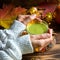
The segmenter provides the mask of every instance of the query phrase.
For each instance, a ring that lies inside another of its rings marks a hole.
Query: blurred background
[[[32,7],[35,6],[35,7],[38,7],[43,9],[45,9],[42,15],[44,17],[47,15],[47,18],[46,18],[48,21],[46,22],[51,23],[52,26],[55,23],[55,25],[53,26],[54,29],[57,28],[58,30],[60,30],[56,27],[56,24],[58,24],[58,27],[60,25],[60,20],[59,21],[60,17],[57,16],[56,12],[55,12],[56,7],[60,4],[60,0],[0,0],[0,29],[2,27],[2,28],[9,28],[13,22],[19,14],[24,14],[27,10],[28,9]],[[55,18],[52,17],[53,20],[50,21],[51,17],[52,14],[54,14],[54,16]],[[57,9],[59,11],[60,10],[60,6],[59,9]],[[60,12],[58,12],[59,13],[59,16],[60,16]],[[48,16],[50,16],[50,18],[48,18]],[[54,23],[53,21],[55,21]],[[47,14],[47,13],[49,13]],[[51,14],[51,13],[53,13]],[[56,18],[58,18],[56,19]],[[56,16],[55,15],[56,15]],[[52,22],[51,22],[52,21]],[[55,22],[56,22],[56,23]],[[55,26],[55,27],[54,27]]]

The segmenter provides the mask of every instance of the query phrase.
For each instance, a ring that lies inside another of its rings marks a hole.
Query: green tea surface
[[[48,31],[48,25],[44,23],[33,23],[35,24],[31,24],[27,26],[27,32],[30,34],[40,34],[44,33]]]

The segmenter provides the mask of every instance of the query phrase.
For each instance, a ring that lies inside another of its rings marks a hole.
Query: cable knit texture
[[[19,22],[18,22],[16,19],[10,29],[6,30],[8,29],[2,30],[0,30],[0,60],[21,60],[22,58],[22,54],[32,53],[33,52],[33,48],[30,40],[30,36],[28,35],[20,36],[19,38],[19,34],[21,34],[21,33],[26,27],[23,23]]]

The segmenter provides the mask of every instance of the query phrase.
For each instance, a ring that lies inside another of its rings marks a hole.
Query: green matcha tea
[[[48,31],[48,26],[45,22],[41,22],[39,23],[35,23],[28,25],[27,26],[27,32],[30,34],[40,34],[44,33]]]

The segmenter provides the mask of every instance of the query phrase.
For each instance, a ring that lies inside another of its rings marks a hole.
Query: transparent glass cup
[[[27,24],[26,29],[23,34],[23,35],[26,34],[34,35],[47,33],[48,31],[49,26],[48,25],[45,21],[39,22],[41,21],[34,19],[36,20],[32,20]],[[35,52],[41,52],[45,52],[49,50],[53,47],[53,44],[51,43],[46,47],[44,48],[40,51],[39,50],[40,47],[35,48]]]

